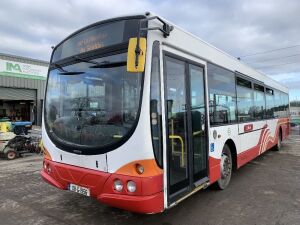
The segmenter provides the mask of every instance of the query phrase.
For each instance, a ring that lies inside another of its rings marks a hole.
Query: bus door
[[[165,111],[166,115],[167,176],[168,204],[169,205],[191,192],[200,185],[207,181],[207,158],[208,150],[207,128],[205,92],[204,66],[197,64],[181,58],[178,58],[172,54],[165,53],[164,58]]]

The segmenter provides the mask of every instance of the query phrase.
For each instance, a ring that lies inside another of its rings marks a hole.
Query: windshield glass
[[[45,119],[46,127],[51,136],[64,142],[78,146],[102,147],[117,142],[132,129],[137,119],[141,93],[142,73],[128,73],[126,70],[126,61],[127,53],[122,54],[94,59],[90,61],[77,59],[77,63],[62,67],[56,64],[56,68],[50,71],[48,80],[45,107]]]

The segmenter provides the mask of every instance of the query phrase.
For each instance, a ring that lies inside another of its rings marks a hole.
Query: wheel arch
[[[224,145],[227,145],[229,148],[231,153],[233,166],[233,170],[236,170],[237,168],[237,151],[235,142],[231,139],[228,139],[225,143]]]
[[[281,142],[283,139],[282,126],[279,126],[278,134],[278,138],[280,134]]]

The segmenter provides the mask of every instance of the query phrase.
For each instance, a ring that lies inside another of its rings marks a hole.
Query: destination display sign
[[[125,42],[131,37],[136,36],[138,20],[124,20],[102,24],[86,29],[72,37],[68,39],[57,47],[53,55],[52,61],[55,62],[62,59],[82,53],[88,52],[94,50],[118,44]]]
[[[101,33],[97,35],[92,35],[89,37],[85,39],[81,40],[77,43],[77,47],[79,48],[79,52],[82,53],[86,52],[100,48],[102,48],[105,46],[104,44],[109,35],[106,33]]]

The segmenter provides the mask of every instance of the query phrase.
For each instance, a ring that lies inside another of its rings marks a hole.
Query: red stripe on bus
[[[60,189],[67,190],[70,184],[75,184],[84,187],[89,188],[91,197],[95,198],[102,202],[112,206],[139,213],[157,213],[163,211],[164,207],[163,194],[163,175],[161,174],[156,176],[142,177],[123,175],[98,171],[60,163],[45,159],[44,162],[50,170],[46,169],[41,171],[41,175],[44,180],[50,184]],[[127,181],[134,181],[136,184],[136,192],[130,193],[127,189]],[[123,184],[123,190],[119,192],[114,189],[114,181],[117,179],[121,180]]]
[[[214,183],[215,182],[221,178],[220,163],[221,160],[213,157],[209,156],[209,177],[210,183]]]
[[[266,151],[272,147],[275,146],[278,140],[278,135],[280,127],[282,130],[282,139],[284,139],[288,136],[289,132],[289,119],[287,118],[279,118],[277,124],[275,134],[275,136],[271,136],[269,130],[270,129],[265,129],[269,126],[265,125],[261,131],[260,138],[258,144],[255,146],[238,154],[237,157],[237,166],[238,168],[244,165],[248,162],[252,160],[262,153]]]

